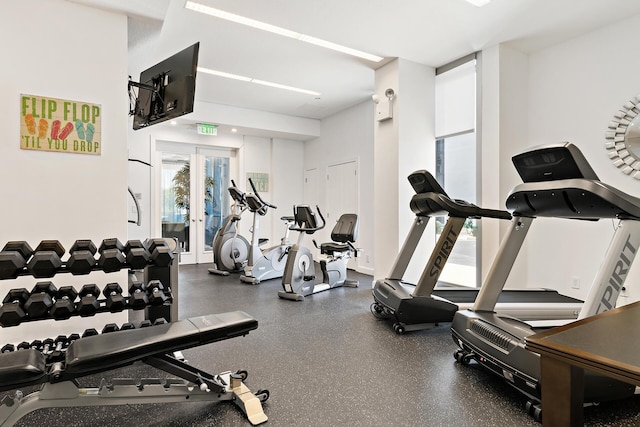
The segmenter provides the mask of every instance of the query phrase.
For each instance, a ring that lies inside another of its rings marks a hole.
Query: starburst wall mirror
[[[623,106],[621,110],[614,114],[613,120],[609,123],[606,138],[605,146],[609,157],[615,166],[624,173],[636,179],[640,180],[640,95],[638,95],[631,100],[626,102]]]

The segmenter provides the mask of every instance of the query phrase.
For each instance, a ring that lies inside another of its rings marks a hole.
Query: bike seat
[[[320,246],[320,250],[322,254],[330,255],[336,252],[347,252],[351,250],[350,246],[347,244],[332,242],[322,243]]]

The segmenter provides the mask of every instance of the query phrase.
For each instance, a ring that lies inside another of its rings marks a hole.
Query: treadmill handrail
[[[446,213],[450,216],[468,218],[480,218],[484,217],[510,220],[512,216],[508,211],[482,208],[463,200],[458,199],[454,200],[443,194],[432,192],[420,193],[413,196],[410,202],[410,207],[413,213],[420,216],[435,216],[441,213]]]

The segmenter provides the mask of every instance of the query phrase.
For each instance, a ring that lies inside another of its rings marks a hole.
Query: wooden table
[[[536,334],[526,338],[526,349],[541,355],[542,414],[543,426],[583,426],[584,370],[588,370],[632,384],[640,385],[640,301],[604,313]]]

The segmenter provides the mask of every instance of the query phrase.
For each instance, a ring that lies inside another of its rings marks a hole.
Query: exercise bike
[[[273,246],[264,250],[259,247],[269,239],[259,239],[259,218],[267,213],[269,208],[277,210],[276,206],[264,201],[260,196],[251,178],[249,178],[249,182],[254,192],[245,195],[246,201],[249,211],[253,213],[253,225],[251,230],[252,236],[248,262],[244,270],[244,274],[240,276],[240,280],[244,283],[257,285],[263,280],[272,279],[282,277],[286,264],[288,251],[291,246],[289,239],[289,227],[294,224],[294,217],[280,217],[286,224],[285,234],[279,245]]]
[[[231,179],[231,185],[228,190],[234,202],[231,207],[231,212],[222,225],[215,233],[212,244],[212,249],[214,260],[214,268],[207,269],[209,273],[218,275],[227,276],[232,272],[236,273],[242,271],[247,262],[250,246],[248,241],[238,233],[238,222],[240,221],[242,213],[248,209],[246,197],[245,193],[238,189],[234,181]]]
[[[358,225],[358,216],[354,214],[343,214],[338,220],[331,233],[332,242],[321,244],[319,248],[322,254],[328,257],[320,261],[320,266],[322,274],[322,283],[315,283],[315,267],[311,251],[302,245],[306,234],[312,234],[324,228],[326,223],[320,209],[316,206],[317,212],[322,224],[317,223],[315,215],[311,208],[306,205],[294,206],[294,226],[290,230],[300,232],[297,242],[290,248],[282,282],[283,290],[277,293],[280,298],[298,301],[303,300],[305,296],[342,286],[358,287],[359,281],[347,279],[346,275],[348,262],[351,257],[357,257],[358,251],[353,245],[357,237]]]

